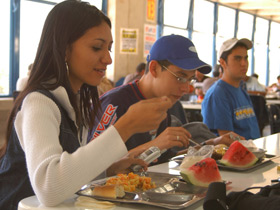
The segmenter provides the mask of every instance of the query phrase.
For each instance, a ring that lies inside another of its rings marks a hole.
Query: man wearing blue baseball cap
[[[231,38],[223,43],[219,52],[220,63],[224,71],[222,78],[215,83],[207,92],[202,103],[202,111],[203,121],[212,131],[217,133],[218,136],[232,131],[248,139],[255,139],[260,137],[260,133],[257,119],[255,115],[253,106],[247,91],[243,89],[242,80],[246,75],[248,68],[248,56],[247,51],[253,47],[252,42],[246,38],[242,39]]]
[[[92,140],[99,135],[108,127],[113,124],[127,111],[130,106],[138,101],[161,96],[165,96],[169,97],[174,105],[184,94],[188,93],[190,82],[193,80],[196,69],[205,74],[211,72],[211,66],[200,60],[197,54],[195,47],[191,41],[183,36],[174,35],[160,37],[153,45],[147,58],[147,66],[144,74],[140,80],[136,80],[126,85],[113,89],[101,96],[101,104],[103,113],[101,117],[96,120],[97,124],[88,139]],[[169,113],[167,117],[159,126],[158,130],[149,132],[136,134],[130,137],[126,144],[128,150],[137,149],[145,150],[152,146],[157,146],[161,150],[168,150],[158,159],[158,163],[165,162],[177,154],[177,150],[171,149],[174,147],[180,147],[184,148],[188,146],[191,135],[184,127],[170,127],[171,118]],[[222,137],[217,138],[206,141],[207,144],[213,144],[222,143],[229,144],[233,141],[227,135]]]

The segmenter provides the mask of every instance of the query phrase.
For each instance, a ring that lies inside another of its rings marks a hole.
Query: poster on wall
[[[151,22],[155,22],[156,12],[156,0],[146,0],[147,2],[146,16],[146,20]]]
[[[144,58],[146,58],[149,53],[150,50],[153,44],[156,40],[156,25],[151,25],[145,24],[144,27]]]
[[[135,29],[121,28],[121,36],[120,45],[121,43],[120,49],[120,53],[127,54],[137,54],[138,35],[138,29]]]

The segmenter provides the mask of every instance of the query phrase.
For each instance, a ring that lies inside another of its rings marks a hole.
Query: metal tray
[[[272,161],[273,157],[276,157],[274,156],[267,156],[266,154],[267,157],[259,159],[253,166],[248,167],[244,168],[238,167],[226,166],[221,163],[218,161],[216,161],[219,168],[219,169],[224,170],[232,171],[243,172],[255,169],[261,166],[271,163],[273,163]]]
[[[185,182],[180,179],[182,178],[178,175],[173,175],[162,173],[148,172],[146,176],[151,177],[153,182],[155,182],[157,188],[145,191],[125,192],[125,196],[122,198],[108,198],[104,197],[94,196],[89,193],[89,189],[93,189],[97,185],[103,185],[106,181],[106,179],[99,180],[95,181],[90,184],[83,187],[77,194],[85,196],[92,197],[96,199],[116,202],[145,204],[160,207],[171,209],[180,209],[185,208],[197,202],[202,199],[206,196],[207,188],[195,186]]]
[[[240,172],[252,170],[264,165],[271,163],[272,163],[272,158],[273,160],[276,156],[275,155],[265,154],[264,152],[266,152],[265,150],[259,149],[260,152],[263,152],[263,153],[261,156],[257,156],[260,157],[262,157],[252,166],[244,168],[238,167],[226,166],[223,164],[218,161],[220,160],[216,160],[218,166],[220,170],[237,171],[237,172],[239,171]],[[185,156],[186,155],[179,155],[172,158],[171,161],[174,161],[178,163],[179,164],[181,164]],[[258,155],[256,154],[255,154],[256,156]]]

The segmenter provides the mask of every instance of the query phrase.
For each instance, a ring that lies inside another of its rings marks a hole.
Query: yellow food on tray
[[[109,178],[106,182],[106,185],[123,185],[125,191],[132,192],[136,190],[136,189],[145,190],[143,191],[150,189],[157,187],[156,186],[154,182],[152,182],[150,177],[140,176],[132,172],[128,174],[118,174],[117,177],[113,177]]]

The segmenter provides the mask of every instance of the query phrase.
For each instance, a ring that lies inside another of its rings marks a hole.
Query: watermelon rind
[[[183,179],[187,182],[192,184],[196,186],[204,187],[208,187],[210,183],[215,182],[221,182],[222,180],[215,160],[211,158],[207,158],[198,162],[191,166],[186,169],[181,169],[180,173]]]
[[[253,166],[258,160],[258,159],[255,155],[239,142],[237,141],[236,141],[232,143],[229,148],[225,154],[219,162],[226,166],[242,168],[247,168]]]

